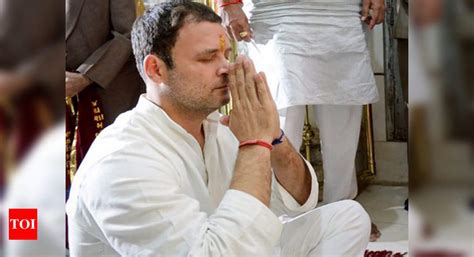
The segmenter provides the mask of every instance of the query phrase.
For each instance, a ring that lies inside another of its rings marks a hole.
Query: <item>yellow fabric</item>
[[[144,1],[142,0],[135,0],[136,7],[136,11],[137,17],[142,15],[144,13],[145,9]]]

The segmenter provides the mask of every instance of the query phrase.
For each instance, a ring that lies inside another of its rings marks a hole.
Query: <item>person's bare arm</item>
[[[272,167],[278,181],[293,197],[299,204],[304,204],[310,195],[311,189],[311,176],[307,167],[302,158],[285,137],[283,143],[274,146],[272,151],[259,145],[244,146],[239,150],[233,179],[230,188],[241,190],[254,196],[268,206],[270,201],[271,187],[271,169]],[[233,109],[230,116],[222,123],[227,124],[240,142],[257,139],[270,143],[280,135],[278,113],[267,84],[264,73],[256,74],[254,66],[249,59],[239,57],[237,62],[230,68],[229,81],[233,102]]]
[[[278,181],[293,197],[298,203],[302,205],[306,202],[310,195],[311,189],[311,176],[308,168],[300,155],[286,138],[284,138],[283,143],[274,146],[271,157],[271,162],[274,173]]]
[[[363,0],[362,13],[362,21],[363,21],[368,25],[371,30],[375,27],[375,25],[382,23],[384,21],[385,9],[385,4],[384,0]]]
[[[278,181],[297,202],[302,205],[306,202],[310,195],[311,191],[311,177],[310,172],[306,164],[298,152],[284,136],[282,142],[282,143],[274,146],[271,156],[271,164],[274,173]],[[263,78],[266,84],[266,78],[263,73]]]
[[[269,144],[279,135],[279,121],[277,111],[267,85],[264,80],[261,74],[256,74],[254,67],[249,59],[242,57],[238,57],[236,63],[231,65],[229,73],[229,86],[231,90],[233,109],[228,119],[228,126],[240,142],[251,140],[260,140]],[[270,202],[271,188],[271,150],[261,145],[247,145],[240,148],[238,154],[233,178],[231,183],[230,188],[242,191],[252,195],[268,206]]]
[[[249,24],[248,19],[242,9],[242,4],[235,4],[225,5],[227,3],[232,0],[218,0],[219,10],[219,14],[223,20],[223,24],[226,26],[230,36],[239,41],[243,40],[249,42],[252,36]],[[226,6],[221,7],[223,4]]]

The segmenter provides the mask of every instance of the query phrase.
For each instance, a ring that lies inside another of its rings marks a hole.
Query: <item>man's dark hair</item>
[[[132,46],[139,72],[144,80],[146,79],[142,64],[144,59],[147,55],[152,53],[158,56],[165,63],[168,68],[173,69],[174,67],[171,51],[175,44],[180,29],[186,24],[192,22],[201,22],[205,21],[221,24],[221,18],[211,9],[205,5],[187,0],[171,0],[155,5],[150,8],[140,17],[135,21],[132,29],[131,36]]]

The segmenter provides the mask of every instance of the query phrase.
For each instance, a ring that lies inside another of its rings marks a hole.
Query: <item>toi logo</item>
[[[37,209],[9,209],[9,240],[37,240]]]

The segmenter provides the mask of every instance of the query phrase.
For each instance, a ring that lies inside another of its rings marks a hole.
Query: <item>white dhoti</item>
[[[350,200],[345,200],[323,206],[308,212],[305,216],[285,224],[283,231],[280,238],[280,245],[275,251],[273,256],[296,257],[306,256],[311,257],[354,257],[363,256],[366,247],[368,243],[371,225],[369,217],[365,211],[357,202]]]
[[[321,131],[322,154],[325,179],[323,201],[327,203],[343,199],[352,199],[357,195],[357,189],[354,164],[360,129],[362,105],[376,102],[379,98],[370,61],[370,57],[364,31],[364,25],[360,20],[361,0],[312,0],[300,1],[272,0],[253,0],[253,4],[246,5],[258,50],[249,44],[248,54],[256,63],[256,67],[266,73],[271,91],[281,115],[281,125],[290,141],[297,149],[301,145],[301,141],[305,110],[303,105],[316,105],[316,115],[309,118],[316,122]]]

